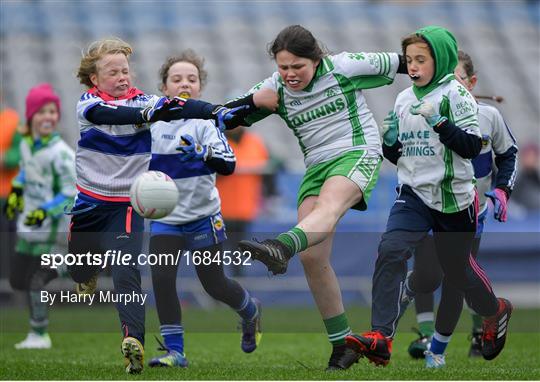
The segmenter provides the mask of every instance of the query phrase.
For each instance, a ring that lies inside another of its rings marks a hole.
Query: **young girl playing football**
[[[92,43],[83,56],[77,74],[80,82],[89,89],[82,94],[77,106],[77,114],[80,132],[76,155],[77,185],[78,193],[72,213],[69,247],[70,253],[104,253],[108,250],[115,250],[119,253],[135,255],[141,254],[143,218],[134,213],[129,201],[129,189],[136,176],[148,169],[151,153],[151,141],[150,124],[160,120],[168,121],[182,119],[197,118],[213,120],[218,124],[233,116],[230,109],[200,101],[176,97],[170,100],[166,97],[145,94],[132,85],[129,58],[133,51],[130,45],[117,38],[107,38]],[[143,369],[145,309],[141,304],[117,304],[123,336],[122,348],[127,373],[138,373]],[[115,292],[119,294],[141,293],[140,273],[136,265],[116,265],[111,270]],[[70,266],[69,270],[80,294],[92,294],[95,290],[99,266],[85,264]]]
[[[507,326],[513,307],[507,299],[496,298],[484,272],[470,254],[477,223],[478,199],[474,183],[474,171],[471,159],[477,157],[481,149],[481,137],[478,125],[477,105],[473,97],[454,77],[454,69],[458,62],[457,42],[452,34],[443,27],[429,26],[416,31],[401,42],[413,86],[399,93],[393,109],[386,118],[383,149],[386,157],[397,165],[398,182],[398,196],[390,212],[386,229],[380,243],[373,277],[372,330],[361,335],[352,335],[345,338],[359,354],[378,364],[387,365],[390,359],[393,339],[399,319],[417,290],[415,277],[407,277],[407,260],[414,252],[415,247],[432,231],[438,259],[443,271],[443,294],[447,288],[454,288],[463,293],[469,305],[475,312],[484,317],[483,354],[486,359],[494,359],[504,347]],[[437,367],[444,363],[438,348],[444,345],[432,343],[431,352],[426,354],[427,367]],[[416,279],[424,277],[418,274]]]
[[[229,175],[234,171],[236,159],[222,131],[225,126],[217,126],[211,122],[202,120],[179,120],[167,122],[157,122],[152,125],[152,158],[150,162],[150,170],[162,171],[175,180],[180,196],[177,207],[167,217],[151,222],[150,253],[177,253],[180,249],[189,250],[189,261],[194,263],[197,275],[207,293],[237,311],[242,321],[242,350],[248,353],[254,351],[260,336],[260,322],[261,310],[259,302],[235,281],[224,275],[223,261],[244,261],[239,255],[223,256],[223,243],[226,237],[218,191],[215,185],[216,174]],[[152,265],[152,279],[160,325],[160,331],[165,343],[163,348],[167,353],[151,360],[149,366],[166,366],[187,367],[188,362],[184,352],[184,346],[181,310],[176,287],[178,264]],[[206,82],[207,73],[203,66],[205,60],[190,50],[186,50],[177,56],[169,57],[160,69],[161,90],[168,98],[178,96],[189,99],[198,99]]]
[[[366,210],[371,193],[377,181],[382,152],[378,127],[363,95],[363,90],[391,84],[397,72],[405,73],[406,69],[397,53],[342,53],[330,56],[323,50],[311,32],[299,25],[292,25],[282,30],[270,45],[269,53],[276,63],[278,71],[254,87],[251,92],[259,90],[278,94],[277,113],[294,133],[302,150],[307,169],[298,193],[298,224],[290,230],[270,240],[241,242],[240,247],[251,252],[254,258],[264,263],[274,274],[285,273],[288,261],[299,252],[309,286],[323,319],[333,349],[328,365],[329,370],[346,369],[359,359],[356,354],[346,347],[344,339],[350,330],[343,306],[340,288],[330,260],[335,228],[340,219],[349,209]],[[248,125],[270,114],[253,114],[244,121]]]
[[[501,222],[506,222],[507,202],[513,189],[517,167],[517,155],[518,149],[513,136],[499,111],[495,107],[478,101],[478,119],[480,131],[482,138],[482,148],[480,154],[472,160],[476,182],[479,201],[478,222],[472,248],[472,257],[477,257],[486,217],[488,213],[488,198],[493,201],[495,219]],[[436,341],[440,341],[443,333],[452,333],[460,316],[463,298],[456,290],[447,288],[441,299],[441,309],[437,314],[437,321],[434,326],[433,299],[433,293],[418,293],[415,298],[415,304],[419,328],[420,338],[412,342],[409,348],[409,353],[415,358],[423,358],[435,332]],[[424,285],[423,290],[432,290],[438,287],[442,279],[442,273],[433,271],[440,268],[436,256],[432,255],[436,248],[423,246],[416,251],[414,273],[422,271],[418,281],[424,283],[427,274],[431,286]],[[471,93],[477,82],[477,78],[471,57],[463,51],[458,51],[458,64],[455,70],[456,79]],[[482,318],[473,312],[472,317],[473,322],[469,357],[482,356]],[[493,174],[492,170],[494,164],[498,170],[495,179],[495,188],[491,190]],[[444,346],[440,346],[440,355],[444,350]],[[450,339],[448,334],[445,339]]]
[[[12,217],[15,210],[20,209],[17,224],[17,236],[16,253],[10,261],[10,283],[13,289],[27,291],[30,310],[30,322],[31,330],[25,340],[15,345],[16,349],[48,349],[53,345],[47,332],[48,322],[48,304],[41,301],[41,292],[47,283],[58,276],[58,270],[41,266],[41,255],[47,253],[58,253],[65,252],[66,243],[65,236],[61,237],[61,233],[67,231],[68,224],[63,208],[72,203],[75,195],[75,175],[74,152],[56,131],[60,118],[60,99],[49,84],[41,84],[30,89],[26,99],[26,119],[29,133],[24,136],[20,144],[21,161],[19,173],[12,183],[12,190],[8,198],[8,218]]]

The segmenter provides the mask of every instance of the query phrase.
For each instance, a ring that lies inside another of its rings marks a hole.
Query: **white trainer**
[[[436,369],[445,367],[446,363],[445,362],[445,355],[443,354],[435,354],[428,350],[424,352],[425,356],[426,368],[432,368]]]
[[[29,332],[26,338],[22,341],[14,345],[16,349],[51,349],[52,345],[51,339],[48,333],[41,335],[34,332]]]

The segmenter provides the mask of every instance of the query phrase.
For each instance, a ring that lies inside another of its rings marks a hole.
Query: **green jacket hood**
[[[443,27],[435,26],[429,26],[416,30],[416,35],[424,38],[430,47],[435,63],[435,73],[430,83],[422,87],[413,86],[413,91],[419,99],[426,95],[441,84],[449,81],[454,78],[454,70],[458,63],[458,47],[457,42],[453,34]]]

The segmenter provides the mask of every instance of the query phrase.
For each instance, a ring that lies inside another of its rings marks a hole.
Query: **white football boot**
[[[52,347],[52,343],[50,337],[48,333],[41,335],[37,333],[33,332],[29,332],[26,338],[22,341],[14,345],[16,349],[49,349]]]

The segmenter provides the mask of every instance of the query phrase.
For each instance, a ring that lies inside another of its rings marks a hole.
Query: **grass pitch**
[[[361,380],[369,379],[430,380],[535,380],[540,379],[540,310],[516,310],[510,325],[510,335],[503,353],[492,362],[467,357],[469,343],[467,338],[469,319],[465,313],[447,351],[447,368],[440,370],[425,370],[423,361],[411,360],[406,351],[408,345],[416,336],[407,329],[414,324],[413,312],[408,312],[400,324],[400,330],[394,342],[392,361],[388,367],[376,367],[363,359],[349,370],[342,372],[323,372],[331,351],[325,335],[323,325],[314,309],[269,308],[264,310],[263,323],[264,334],[259,348],[253,354],[244,354],[240,349],[240,334],[234,331],[237,316],[228,309],[220,308],[208,312],[189,308],[184,311],[185,346],[190,365],[187,369],[145,369],[140,376],[127,375],[123,370],[120,348],[121,337],[119,331],[115,331],[117,324],[116,314],[113,307],[83,307],[75,309],[58,308],[51,311],[51,336],[54,347],[50,350],[14,350],[13,344],[23,339],[26,333],[27,315],[25,311],[3,309],[1,313],[0,362],[0,378],[4,380],[37,380],[41,379],[94,380],[140,379],[149,380]],[[147,311],[146,361],[159,354],[153,335],[159,326],[153,310]],[[354,330],[361,331],[368,328],[369,314],[368,309],[354,308],[347,311]]]

